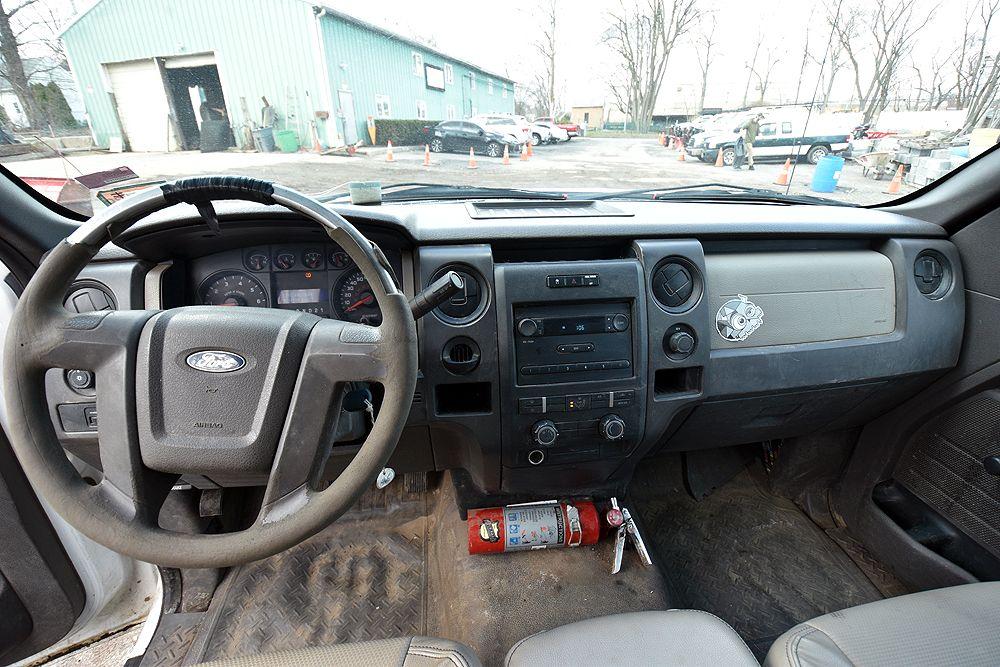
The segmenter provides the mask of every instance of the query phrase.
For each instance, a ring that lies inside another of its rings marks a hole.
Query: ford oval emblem
[[[189,355],[186,359],[186,364],[195,370],[212,373],[224,373],[238,370],[246,366],[246,359],[238,354],[224,351],[212,350],[203,350]]]

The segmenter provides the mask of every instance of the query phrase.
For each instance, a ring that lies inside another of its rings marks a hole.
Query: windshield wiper
[[[511,188],[435,184],[431,183],[408,182],[385,185],[381,188],[383,201],[442,200],[495,199],[544,200],[565,200],[569,197],[564,193]],[[348,197],[350,193],[338,193],[323,198],[326,202]]]
[[[852,206],[848,203],[809,195],[786,194],[772,189],[717,183],[700,183],[700,184],[666,187],[661,187],[626,190],[600,194],[586,197],[592,200],[623,199],[666,200],[710,200],[744,202],[765,202],[791,204],[795,203]]]

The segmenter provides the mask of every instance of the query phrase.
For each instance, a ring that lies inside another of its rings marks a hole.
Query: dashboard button
[[[92,372],[88,370],[74,369],[67,372],[66,377],[66,381],[72,389],[79,391],[89,389],[94,386],[94,378]]]
[[[540,332],[541,326],[537,320],[530,318],[525,318],[518,321],[517,328],[519,334],[524,337],[529,338],[536,336]]]
[[[590,396],[585,394],[583,395],[572,395],[566,397],[566,410],[572,412],[590,409]]]
[[[617,332],[623,332],[627,330],[629,326],[629,319],[627,315],[621,314],[620,313],[613,316],[612,321],[612,328]]]
[[[522,414],[541,414],[543,411],[542,398],[521,398],[518,403],[518,412]]]

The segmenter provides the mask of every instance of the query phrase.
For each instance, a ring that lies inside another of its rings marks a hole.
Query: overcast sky
[[[530,82],[541,64],[533,44],[540,34],[541,19],[537,0],[480,1],[476,0],[442,0],[427,2],[408,0],[380,0],[371,3],[354,0],[326,0],[330,6],[412,38],[432,42],[440,50],[524,82]],[[759,65],[769,58],[775,62],[767,96],[769,102],[791,101],[795,96],[807,27],[810,26],[810,52],[822,60],[830,31],[824,19],[825,3],[818,0],[701,0],[700,5],[716,19],[717,54],[710,71],[705,106],[735,107],[741,105],[748,78],[748,66],[758,34],[765,34]],[[556,0],[560,9],[557,31],[560,99],[564,106],[611,103],[606,83],[618,64],[601,39],[609,24],[608,12],[619,7],[619,0]],[[913,4],[923,15],[937,7],[932,24],[915,39],[914,60],[925,67],[935,53],[948,52],[960,37],[966,0],[886,0]],[[660,98],[673,97],[696,105],[700,88],[700,74],[693,44],[702,26],[682,40],[673,54]],[[847,101],[853,92],[853,73],[845,68],[837,76],[833,99]],[[800,100],[810,99],[817,82],[818,66],[810,63],[801,82]],[[65,15],[92,5],[94,0],[47,0]],[[879,0],[844,0],[844,6],[859,4],[870,9]],[[913,78],[910,67],[900,76]],[[749,98],[756,98],[753,84]],[[827,0],[835,8],[838,0]]]

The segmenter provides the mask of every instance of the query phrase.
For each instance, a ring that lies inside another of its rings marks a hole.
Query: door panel
[[[31,655],[52,645],[68,633],[83,610],[85,599],[84,587],[38,500],[23,474],[5,435],[0,431],[0,663],[6,664]]]
[[[340,109],[343,116],[345,139],[345,143],[349,145],[356,143],[358,140],[358,131],[352,92],[340,90],[338,94]]]

